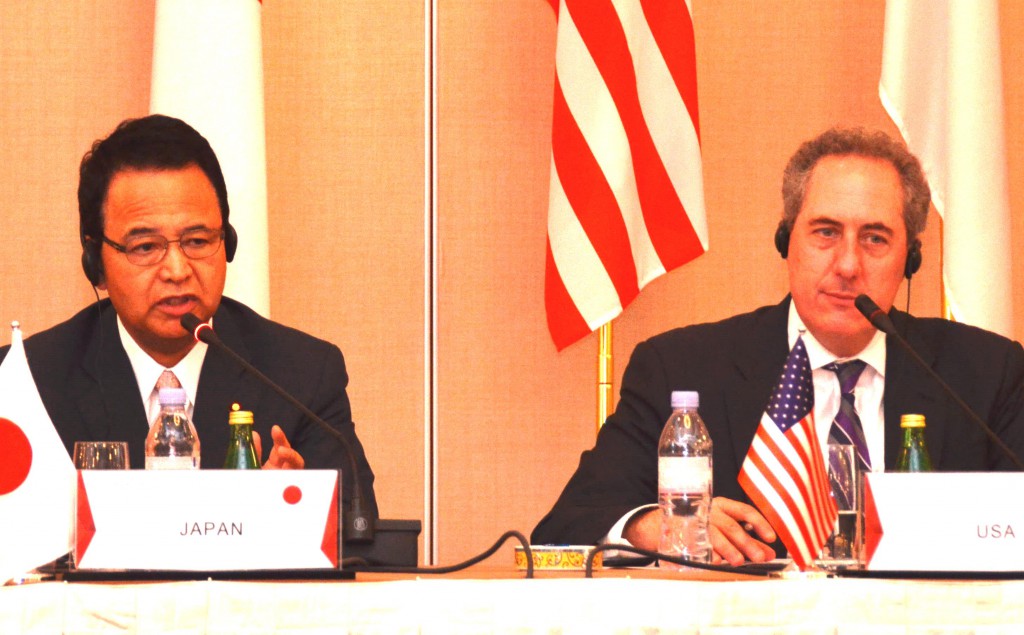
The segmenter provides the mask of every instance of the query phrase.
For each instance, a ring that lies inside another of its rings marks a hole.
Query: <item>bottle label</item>
[[[172,470],[195,469],[199,469],[199,458],[191,456],[173,456],[163,457],[147,456],[145,460],[145,469],[164,470]]]
[[[712,475],[710,457],[659,457],[658,466],[658,483],[660,492],[704,492],[710,489]]]

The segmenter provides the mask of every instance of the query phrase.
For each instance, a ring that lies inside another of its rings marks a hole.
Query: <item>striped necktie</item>
[[[853,360],[842,364],[833,363],[826,365],[825,369],[836,373],[839,381],[841,393],[840,406],[831,427],[829,434],[829,442],[854,446],[856,451],[861,468],[867,471],[871,471],[871,462],[861,422],[854,406],[854,389],[862,372],[867,364],[862,360]]]

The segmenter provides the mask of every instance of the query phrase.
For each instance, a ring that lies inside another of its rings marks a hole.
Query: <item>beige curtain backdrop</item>
[[[484,549],[508,528],[528,533],[551,504],[594,436],[596,342],[593,335],[558,355],[547,333],[543,305],[543,273],[555,35],[555,16],[546,0],[339,2],[269,2],[263,2],[272,317],[339,344],[347,358],[354,417],[375,473],[383,517],[423,519],[427,529],[421,559],[450,564]],[[877,100],[884,1],[817,0],[694,2],[694,9],[706,197],[711,246],[708,254],[650,285],[614,325],[617,380],[635,343],[667,328],[716,319],[781,299],[786,289],[785,267],[771,244],[780,209],[781,167],[799,142],[833,124],[859,124],[896,132]],[[124,118],[148,112],[153,6],[136,0],[88,0],[58,3],[0,2],[0,208],[0,324],[19,319],[28,335],[59,322],[95,299],[79,267],[76,200],[77,164],[89,144]],[[1020,210],[1024,198],[1024,3],[1002,0],[1001,10],[1011,207]],[[924,266],[914,280],[911,309],[920,315],[939,315],[938,219],[933,216],[924,238]],[[1024,214],[1013,215],[1013,251],[1024,249]],[[1016,339],[1024,339],[1024,293],[1015,295]],[[1024,282],[1020,258],[1014,264],[1015,288]]]

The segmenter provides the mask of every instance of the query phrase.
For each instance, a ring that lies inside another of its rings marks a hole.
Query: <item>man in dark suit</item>
[[[366,505],[377,510],[372,488],[373,475],[355,431],[345,387],[348,379],[342,354],[336,346],[263,318],[239,302],[222,297],[227,267],[238,243],[230,223],[227,193],[219,162],[206,139],[184,122],[161,114],[123,122],[110,136],[96,142],[81,163],[78,195],[83,269],[92,284],[109,295],[65,322],[26,339],[25,348],[30,368],[48,412],[69,453],[77,440],[128,440],[132,467],[142,467],[146,435],[156,410],[156,380],[170,372],[185,391],[201,445],[202,467],[219,468],[224,462],[229,437],[228,414],[232,402],[254,412],[254,441],[273,440],[263,468],[338,468],[344,471],[345,498],[351,497],[351,462],[339,441],[268,389],[220,351],[208,350],[179,324],[186,312],[212,323],[221,340],[335,428],[352,447]]]
[[[774,529],[750,503],[736,478],[790,349],[799,334],[807,346],[814,377],[815,415],[821,446],[827,443],[829,424],[840,407],[837,375],[825,366],[858,358],[865,363],[854,392],[874,470],[893,468],[900,443],[899,415],[919,412],[927,417],[926,439],[937,470],[999,470],[1013,465],[900,348],[871,326],[854,307],[853,298],[865,292],[890,314],[898,329],[933,369],[948,382],[1018,456],[1024,455],[1024,349],[1017,343],[979,329],[942,320],[915,318],[891,308],[903,276],[909,278],[920,265],[919,233],[923,230],[931,196],[917,160],[903,146],[884,135],[856,130],[831,130],[802,146],[788,164],[783,183],[784,213],[775,241],[789,268],[790,294],[782,303],[718,322],[675,329],[637,345],[623,377],[620,401],[551,511],[534,530],[532,542],[586,544],[623,539],[638,547],[657,549],[661,514],[653,505],[657,497],[657,443],[668,414],[671,390],[698,390],[701,410],[713,442],[714,495],[710,532],[714,560],[734,564],[771,559],[781,547]]]

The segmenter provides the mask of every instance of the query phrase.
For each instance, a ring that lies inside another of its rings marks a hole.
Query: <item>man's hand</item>
[[[282,429],[275,424],[271,431],[273,446],[266,462],[262,464],[262,469],[304,469],[304,459],[298,452],[291,447]],[[252,435],[257,457],[262,457],[262,445],[259,433],[254,431]]]
[[[765,562],[774,558],[775,554],[769,543],[776,541],[776,534],[768,521],[751,505],[722,497],[715,497],[712,504],[711,519],[709,531],[713,552],[713,563],[720,563],[724,561],[733,566],[739,566],[747,559],[753,562]]]
[[[635,514],[628,522],[623,529],[622,537],[634,547],[651,551],[657,551],[659,546],[661,529],[661,512],[659,508]]]
[[[713,550],[712,562],[717,564],[725,562],[733,566],[739,566],[747,559],[753,562],[765,562],[776,557],[768,543],[775,542],[776,535],[768,521],[751,505],[717,496],[712,503],[709,536]],[[657,551],[659,544],[661,528],[661,510],[656,509],[636,515],[628,522],[622,536],[633,545],[640,548]],[[752,533],[762,540],[757,539]]]

